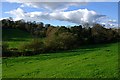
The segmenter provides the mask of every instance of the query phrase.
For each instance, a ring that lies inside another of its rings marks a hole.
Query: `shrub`
[[[5,42],[3,42],[2,45],[2,56],[4,57],[8,57],[12,55],[9,49],[9,44]]]
[[[29,43],[28,44],[26,43],[27,44],[22,44],[19,49],[20,50],[24,53],[21,55],[25,55],[32,52],[32,54],[30,55],[37,54],[44,52],[44,43],[38,39],[35,39],[33,40]]]
[[[64,32],[64,33],[59,34],[58,38],[60,45],[59,45],[61,49],[65,49],[63,50],[74,48],[77,44],[76,45],[77,40],[77,36],[73,34],[68,32]]]
[[[53,52],[59,49],[59,42],[56,35],[53,35],[46,37],[45,42],[45,50],[48,51],[52,51]]]
[[[38,39],[34,39],[28,46],[28,48],[32,50],[33,51],[39,51],[43,50],[44,46],[44,43]]]
[[[59,32],[56,36],[56,33],[52,35],[47,37],[45,41],[46,50],[49,51],[54,51],[52,52],[59,50],[65,50],[73,48],[78,44],[76,44],[77,42],[77,37],[73,34],[69,32],[65,32],[61,33],[59,35]]]
[[[19,50],[23,52],[27,51],[28,45],[27,43],[24,43],[19,46]]]
[[[5,42],[3,42],[2,45],[2,50],[3,52],[7,52],[9,47],[9,44]]]

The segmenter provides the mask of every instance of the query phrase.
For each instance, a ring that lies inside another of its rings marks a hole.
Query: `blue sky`
[[[15,18],[19,18],[22,16],[18,14],[15,15],[14,12],[14,10],[17,14],[17,11],[23,11],[25,12],[20,14],[25,15],[27,15],[28,14],[36,16],[34,17],[39,17],[39,19],[34,18],[30,18],[30,20],[41,21],[47,24],[48,23],[52,24],[53,25],[66,25],[64,26],[71,25],[76,25],[80,23],[78,22],[77,21],[78,20],[80,20],[81,23],[82,19],[83,18],[83,22],[86,22],[84,20],[87,20],[89,21],[87,22],[91,22],[90,20],[91,20],[95,21],[93,19],[101,18],[102,17],[97,17],[100,16],[105,17],[102,15],[104,15],[108,18],[105,20],[112,20],[110,21],[111,23],[109,24],[117,23],[118,15],[118,3],[116,2],[90,2],[77,4],[70,6],[70,5],[64,10],[60,10],[66,8],[66,3],[62,5],[64,6],[62,8],[60,5],[60,9],[58,5],[52,6],[55,4],[51,5],[47,5],[48,8],[46,8],[46,5],[41,6],[40,7],[38,3],[36,4],[26,5],[28,4],[18,3],[2,2],[2,16],[1,18],[11,17]],[[44,16],[46,15],[41,15],[39,12],[48,13],[50,14],[55,13],[55,15],[59,13],[60,12],[67,12],[69,13],[58,14],[59,18],[55,16],[49,17],[52,18],[47,20],[46,17],[44,20],[43,17]],[[83,16],[79,17],[79,15],[76,15],[72,14],[75,13],[76,10],[77,12],[84,16],[86,16],[87,16],[87,18],[85,17],[84,18],[82,17]],[[70,16],[66,16],[69,17],[68,19],[64,18],[61,19],[60,16],[61,14],[63,18],[64,17],[67,17],[65,16],[62,15],[69,14]],[[76,19],[74,18],[78,18],[75,16],[77,16],[81,19]],[[83,14],[85,13],[82,13],[82,11],[85,12],[86,15]],[[24,15],[23,19],[27,19],[26,18]],[[76,21],[74,21],[70,19],[73,19],[77,20]],[[38,8],[37,8],[33,6],[38,6]],[[95,14],[92,12],[90,11],[94,11],[95,13]],[[30,12],[36,12],[38,13],[32,13]],[[69,12],[71,11],[75,11],[74,12]],[[71,14],[72,15],[74,16],[72,18]],[[78,9],[80,11],[77,11]],[[88,18],[92,18],[92,19],[90,19]],[[23,5],[22,7],[20,6]],[[53,9],[52,11],[50,10]],[[57,10],[59,11],[54,11]],[[38,15],[40,14],[40,16]],[[86,9],[88,10],[85,10]],[[89,14],[86,14],[87,13]],[[103,21],[104,23],[104,20]]]

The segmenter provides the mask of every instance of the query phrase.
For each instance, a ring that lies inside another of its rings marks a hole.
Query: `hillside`
[[[25,42],[29,42],[32,38],[32,35],[29,33],[23,30],[17,29],[3,29],[2,32],[2,40],[8,43],[10,47],[15,48],[13,47],[17,47],[21,44]]]
[[[7,58],[2,60],[3,62],[3,75],[2,73],[3,78],[101,78],[99,77],[106,78],[111,78],[118,77],[118,43],[114,43],[110,44],[103,44],[95,45],[83,46],[79,49],[72,50],[63,52],[56,53],[50,53],[37,55],[35,56],[25,57]]]

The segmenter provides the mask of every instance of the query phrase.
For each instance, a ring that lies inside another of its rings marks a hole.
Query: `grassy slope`
[[[0,80],[2,77],[2,58],[0,58]]]
[[[53,53],[43,54],[35,56],[25,57],[11,58],[7,59],[3,59],[3,75],[2,73],[3,78],[41,78],[56,78],[54,77],[61,78],[81,78],[104,77],[110,78],[117,77],[118,65],[118,43],[111,43],[113,44],[95,45],[85,46],[79,49],[58,53]]]
[[[9,47],[13,47],[11,48],[15,47],[19,47],[20,44],[28,42],[32,39],[32,36],[27,32],[17,29],[3,29],[2,31],[2,35],[3,41],[7,42],[9,45]]]

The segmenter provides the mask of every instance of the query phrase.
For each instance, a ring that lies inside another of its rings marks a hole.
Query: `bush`
[[[30,48],[31,50],[36,52],[37,51],[42,51],[44,48],[44,43],[38,39],[34,39],[28,46],[29,50]]]
[[[73,34],[68,32],[64,32],[64,33],[59,34],[58,38],[59,42],[59,45],[60,49],[64,49],[65,50],[73,48],[78,44],[76,44],[77,40],[77,36]]]
[[[59,42],[56,35],[52,35],[47,37],[46,36],[45,43],[45,50],[48,51],[53,52],[59,49]]]
[[[59,35],[59,32],[56,36],[56,33],[47,37],[45,41],[46,50],[49,51],[56,52],[54,51],[61,50],[68,50],[69,49],[74,48],[78,45],[76,44],[77,42],[77,36],[76,36],[73,34],[69,32],[65,32],[61,33]]]
[[[19,50],[23,52],[27,51],[28,47],[28,44],[26,43],[24,43],[19,46]]]
[[[22,55],[28,54],[28,52],[31,53],[31,52],[34,53],[30,55],[37,54],[44,52],[44,43],[38,39],[35,39],[31,41],[31,42],[27,44],[23,44],[19,47],[19,51],[20,50],[24,53]]]
[[[2,52],[8,52],[9,44],[5,42],[3,42],[2,45]]]
[[[3,42],[2,45],[2,56],[4,57],[8,57],[12,55],[9,49],[9,44],[5,42]]]

